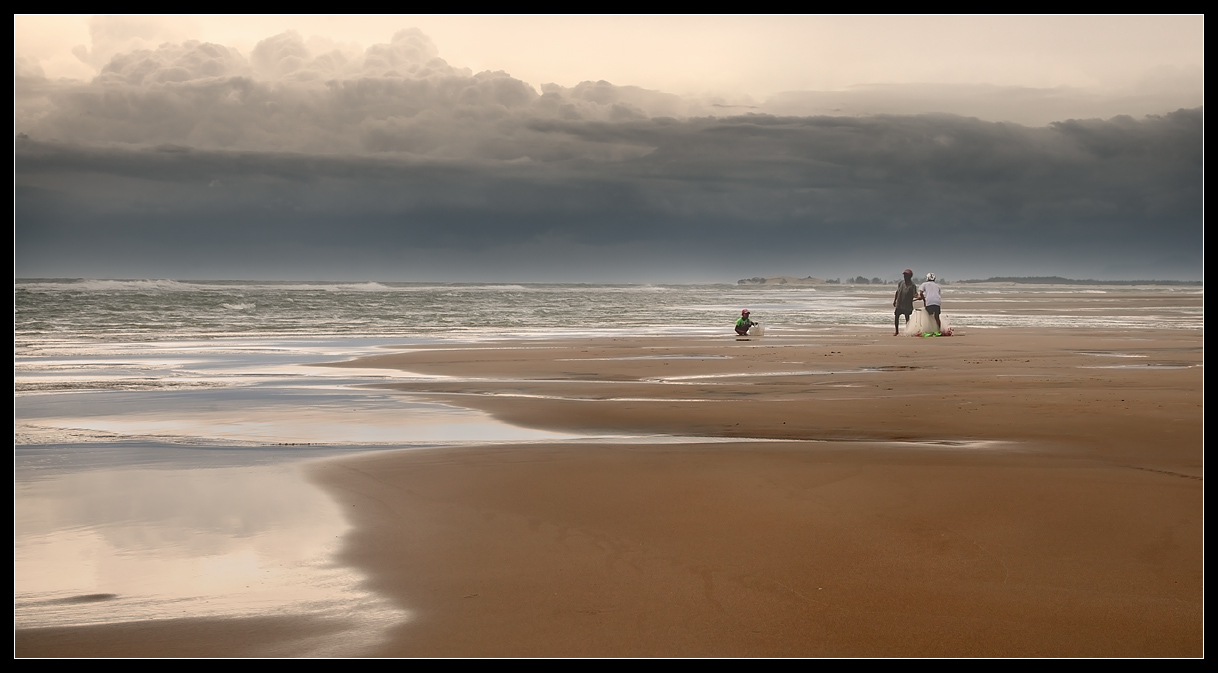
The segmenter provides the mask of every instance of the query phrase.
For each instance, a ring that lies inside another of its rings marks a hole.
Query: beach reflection
[[[370,383],[414,378],[398,371],[320,368],[308,365],[370,350],[365,341],[300,343],[215,340],[207,343],[81,344],[50,357],[18,357],[15,362],[15,531],[14,540],[15,624],[18,629],[93,625],[188,618],[305,617],[327,621],[326,635],[295,643],[289,651],[301,655],[354,655],[375,646],[385,629],[410,617],[401,607],[361,588],[365,577],[337,561],[349,525],[335,501],[302,476],[307,460],[374,448],[404,448],[471,442],[552,439],[570,435],[513,427],[480,412],[362,387]]]
[[[92,470],[19,479],[15,485],[15,619],[17,628],[78,625],[191,617],[306,615],[344,620],[351,628],[332,642],[315,644],[314,649],[332,654],[338,649],[354,652],[377,641],[380,631],[409,617],[405,612],[360,587],[363,577],[333,561],[347,526],[336,503],[301,477],[299,463],[221,468]]]
[[[520,441],[561,438],[568,435],[516,427],[497,421],[485,413],[447,405],[409,400],[399,395],[321,384],[292,387],[279,380],[271,383],[204,390],[148,391],[90,391],[61,394],[24,395],[17,398],[18,433],[23,443],[43,443],[83,432],[103,437],[153,438],[189,442],[235,442],[262,445],[291,444],[366,445],[462,441]]]

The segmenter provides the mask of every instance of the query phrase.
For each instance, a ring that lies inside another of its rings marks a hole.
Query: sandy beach
[[[958,338],[916,339],[846,331],[760,339],[647,337],[481,343],[395,351],[333,366],[398,369],[426,376],[390,387],[410,395],[483,411],[514,425],[597,435],[596,441],[497,445],[361,454],[316,463],[311,476],[339,501],[353,525],[340,559],[371,576],[370,586],[413,615],[369,654],[384,656],[1202,656],[1202,336],[1195,331],[1008,330],[971,330]],[[203,620],[19,631],[17,656],[248,655],[291,653],[291,642],[337,626],[269,617],[230,637],[231,624]],[[653,436],[651,440],[614,441],[612,435]]]
[[[372,573],[376,590],[398,597],[417,617],[397,630],[380,655],[403,656],[1197,656],[1202,654],[1202,345],[1199,333],[1148,334],[987,330],[953,338],[909,339],[846,335],[783,341],[626,339],[432,349],[381,356],[355,364],[480,379],[403,385],[525,425],[568,429],[804,441],[604,445],[525,445],[382,454],[334,460],[314,473],[347,506],[357,524],[344,559]]]

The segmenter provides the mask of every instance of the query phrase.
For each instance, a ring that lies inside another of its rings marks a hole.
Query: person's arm
[[[896,307],[900,294],[901,289],[899,285],[894,295],[894,298],[892,303],[893,307]]]

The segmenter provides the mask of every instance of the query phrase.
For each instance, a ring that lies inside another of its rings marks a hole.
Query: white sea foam
[[[353,292],[382,292],[393,291],[395,289],[377,282],[366,282],[364,283],[343,284],[330,286],[322,286],[327,290],[332,291]]]

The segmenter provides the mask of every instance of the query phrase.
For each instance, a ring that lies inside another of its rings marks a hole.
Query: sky
[[[197,278],[471,281],[724,282],[761,275],[896,278],[907,265],[953,279],[1022,275],[1110,278],[1200,279],[1202,272],[1203,20],[1201,16],[1005,17],[725,16],[209,16],[14,16],[15,269],[18,277]]]

